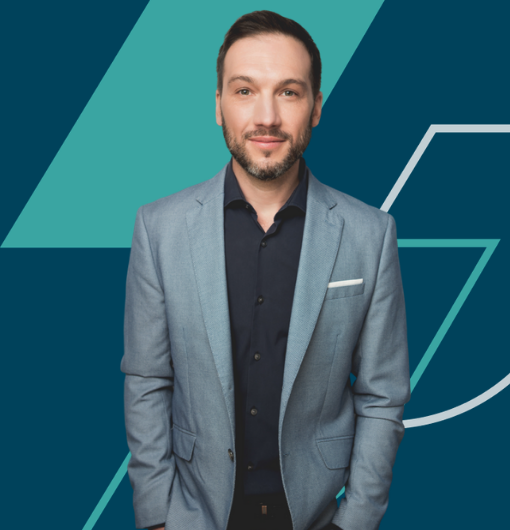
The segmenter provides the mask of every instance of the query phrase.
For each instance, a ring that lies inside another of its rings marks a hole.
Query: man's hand
[[[162,525],[158,525],[149,527],[147,530],[163,530],[165,529],[165,525],[163,523]]]

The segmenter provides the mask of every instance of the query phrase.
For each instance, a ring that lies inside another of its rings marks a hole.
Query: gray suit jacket
[[[386,510],[394,460],[404,432],[402,417],[410,392],[405,310],[398,255],[394,217],[319,182],[310,172],[304,231],[288,337],[278,430],[281,472],[294,530],[318,530],[331,521],[346,530],[376,530]],[[235,478],[235,428],[233,367],[225,266],[223,221],[224,169],[213,178],[138,208],[127,276],[124,335],[125,349],[120,368],[125,374],[125,422],[131,458],[127,469],[132,487],[136,527],[143,528],[165,521],[167,530],[226,530],[232,502]],[[335,497],[345,484],[347,492],[338,509]],[[351,387],[350,372],[357,378]]]

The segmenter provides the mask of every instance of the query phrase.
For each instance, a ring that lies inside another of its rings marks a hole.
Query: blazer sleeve
[[[331,522],[346,530],[377,530],[387,507],[393,467],[398,447],[404,435],[404,426],[402,421],[404,406],[410,399],[410,385],[406,319],[404,298],[399,261],[395,221],[388,213],[388,222],[384,236],[374,291],[352,360],[352,373],[357,377],[352,387],[356,422],[354,442],[350,463],[350,473],[345,489],[345,495]]]
[[[171,365],[170,339],[165,312],[164,293],[153,257],[142,206],[137,213],[127,274],[124,322],[124,354],[121,361],[121,371],[125,373],[124,394],[124,410],[127,441],[131,456],[128,466],[128,473],[133,492],[133,501],[136,528],[146,528],[166,520],[169,503],[169,495],[175,474],[175,458],[172,452],[172,442],[170,424],[173,389],[173,369]]]

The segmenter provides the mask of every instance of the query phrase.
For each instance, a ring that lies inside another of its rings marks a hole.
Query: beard
[[[270,181],[278,178],[288,171],[302,155],[306,149],[310,141],[312,133],[312,113],[305,129],[300,132],[295,143],[292,136],[276,128],[266,129],[260,128],[254,131],[242,135],[242,143],[238,142],[227,126],[222,111],[222,129],[226,144],[233,157],[248,174],[262,181]],[[269,159],[273,151],[261,151],[269,163],[265,164],[257,164],[249,155],[246,148],[246,143],[248,139],[257,136],[270,136],[289,141],[290,147],[286,155],[282,161],[271,163]]]

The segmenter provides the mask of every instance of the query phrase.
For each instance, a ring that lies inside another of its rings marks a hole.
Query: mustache
[[[278,138],[284,140],[288,140],[292,139],[291,135],[277,128],[265,129],[260,128],[254,131],[248,132],[243,135],[243,139],[246,140],[253,137],[262,136],[270,136]]]

